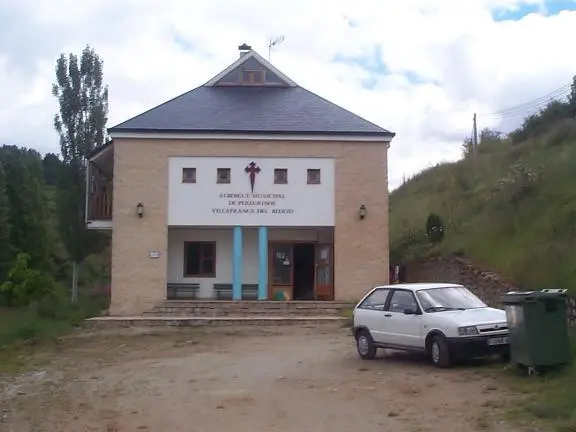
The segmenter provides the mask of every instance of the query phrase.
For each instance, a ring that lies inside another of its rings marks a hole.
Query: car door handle
[[[388,317],[392,317],[392,314],[386,314],[383,316]]]

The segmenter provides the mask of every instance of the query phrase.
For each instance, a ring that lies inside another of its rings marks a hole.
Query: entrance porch
[[[264,300],[334,300],[334,268],[333,263],[334,227],[293,228],[243,227],[207,227],[181,228],[171,227],[168,231],[168,262],[166,299]]]

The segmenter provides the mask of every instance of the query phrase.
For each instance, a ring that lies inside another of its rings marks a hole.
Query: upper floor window
[[[182,182],[185,183],[196,183],[196,168],[183,168],[182,171]]]
[[[287,184],[288,182],[288,170],[284,168],[278,168],[274,169],[274,183],[277,184]]]
[[[260,84],[264,82],[264,70],[242,70],[240,78],[242,84]]]
[[[320,184],[321,180],[321,174],[320,169],[308,169],[307,172],[307,184]]]
[[[217,183],[222,184],[227,184],[231,183],[231,169],[229,168],[217,168]]]

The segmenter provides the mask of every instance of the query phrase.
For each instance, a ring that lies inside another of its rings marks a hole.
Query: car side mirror
[[[420,314],[418,310],[419,309],[404,309],[404,314],[407,315],[418,315]]]

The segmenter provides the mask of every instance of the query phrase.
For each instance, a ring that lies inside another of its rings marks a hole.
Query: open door
[[[278,292],[285,292],[290,300],[292,298],[293,284],[293,245],[290,243],[271,242],[269,245],[269,288],[268,299],[275,299]]]
[[[333,249],[331,244],[316,244],[315,283],[315,296],[316,300],[334,300],[333,266]]]

